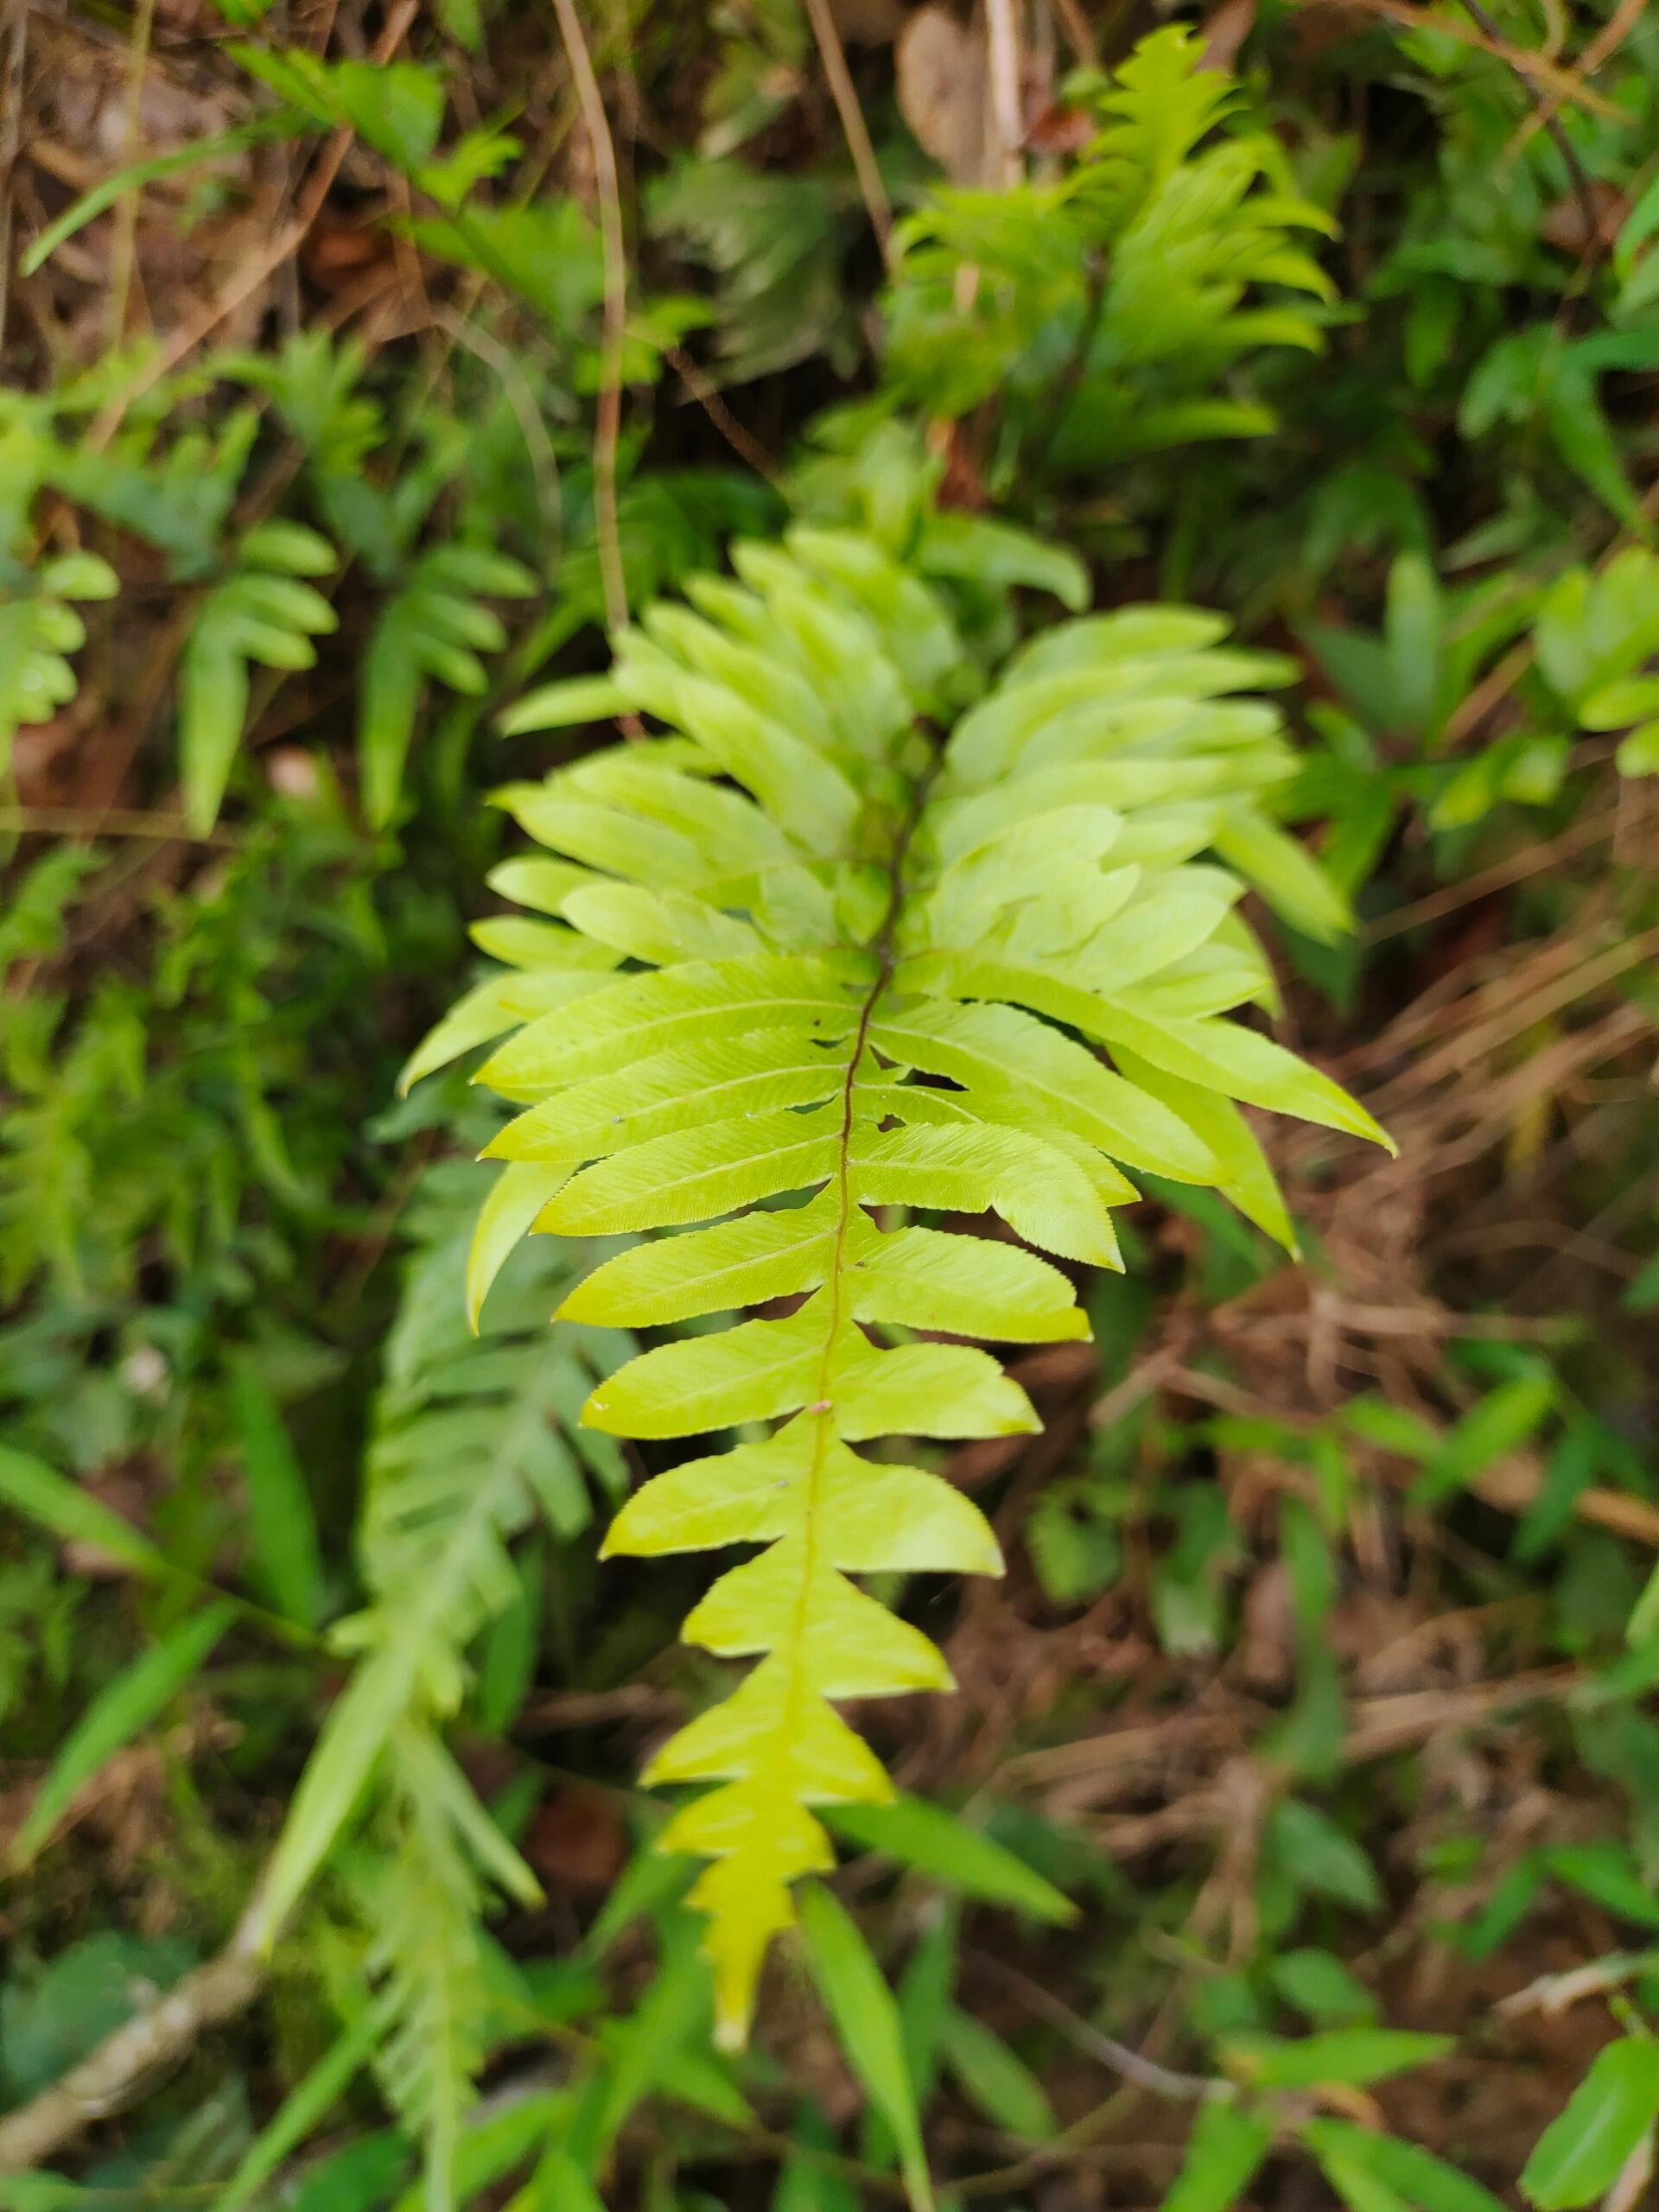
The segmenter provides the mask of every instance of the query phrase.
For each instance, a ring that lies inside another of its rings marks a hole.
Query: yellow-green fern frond
[[[1272,995],[1271,969],[1236,907],[1247,880],[1316,933],[1341,927],[1340,900],[1260,805],[1294,763],[1273,708],[1242,690],[1285,680],[1283,664],[1224,645],[1218,620],[1186,608],[1134,608],[1065,622],[1015,656],[989,690],[974,677],[943,598],[861,536],[798,529],[785,545],[737,547],[734,579],[707,577],[619,639],[608,702],[653,719],[662,732],[507,791],[501,801],[556,858],[514,861],[495,880],[544,918],[486,924],[480,936],[514,971],[481,987],[416,1066],[518,1024],[480,1077],[524,1109],[489,1148],[509,1166],[480,1230],[473,1294],[524,1229],[584,1238],[674,1231],[620,1249],[577,1286],[562,1312],[587,1324],[648,1328],[795,1300],[791,1308],[645,1350],[593,1391],[584,1420],[633,1439],[711,1438],[765,1422],[772,1431],[657,1475],[620,1511],[607,1549],[639,1554],[758,1544],[694,1609],[684,1634],[715,1654],[757,1662],[732,1696],[692,1720],[655,1758],[652,1781],[709,1786],[670,1821],[663,1844],[710,1859],[692,1894],[709,1915],[723,2039],[741,2040],[767,1942],[792,1920],[791,1885],[833,1858],[815,1806],[886,1798],[887,1778],[836,1703],[950,1684],[939,1651],[850,1579],[868,1571],[999,1572],[996,1545],[979,1511],[933,1474],[854,1448],[882,1437],[988,1438],[1038,1426],[1027,1398],[978,1342],[1045,1342],[1088,1332],[1063,1262],[1118,1268],[1111,1210],[1135,1198],[1135,1170],[1215,1186],[1287,1242],[1285,1208],[1237,1100],[1377,1138],[1376,1124],[1339,1088],[1230,1014]],[[538,693],[513,718],[520,728],[592,715],[594,685]],[[925,1225],[910,1216],[998,1212],[1019,1244]],[[893,1340],[894,1326],[967,1341]]]

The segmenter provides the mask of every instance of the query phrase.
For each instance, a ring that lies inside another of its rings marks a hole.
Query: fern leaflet
[[[0,775],[10,766],[12,742],[19,724],[44,722],[74,698],[78,681],[67,657],[85,643],[85,626],[69,601],[111,599],[119,587],[113,571],[99,556],[79,550],[48,560],[40,572],[34,594],[0,599]]]

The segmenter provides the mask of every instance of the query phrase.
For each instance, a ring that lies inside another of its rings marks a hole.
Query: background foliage
[[[6,1871],[0,2203],[823,2209],[900,2200],[1033,2206],[1344,2202],[1355,2212],[1636,2203],[1652,2155],[1659,1894],[1654,1180],[1659,607],[1652,397],[1659,362],[1659,20],[1630,2],[1137,7],[842,0],[262,7],[253,0],[16,10],[3,29],[0,437],[0,1710]],[[656,1853],[644,1758],[723,1689],[724,1669],[675,1639],[703,1575],[596,1559],[613,1501],[663,1460],[575,1424],[581,1402],[633,1348],[620,1330],[544,1322],[587,1259],[543,1239],[519,1247],[468,1332],[461,1284],[494,1117],[464,1077],[506,1019],[491,971],[563,894],[486,798],[615,737],[601,626],[793,521],[863,531],[925,571],[988,662],[1072,605],[1192,601],[1283,659],[1298,766],[1245,855],[1278,974],[1274,1030],[1364,1100],[1402,1157],[1263,1128],[1302,1248],[1299,1266],[1208,1192],[1163,1179],[1125,1220],[1128,1275],[1078,1274],[1094,1336],[1016,1357],[1043,1435],[969,1440],[927,1459],[987,1511],[1010,1563],[998,1584],[892,1575],[880,1592],[945,1649],[957,1694],[860,1715],[903,1794],[832,1815],[844,1863],[769,1970],[751,2052],[716,2056],[683,1859]],[[183,2030],[156,2050],[119,2044],[172,1989]],[[109,2100],[57,2113],[53,2086],[89,2058]],[[1355,911],[1320,906],[1302,835]]]

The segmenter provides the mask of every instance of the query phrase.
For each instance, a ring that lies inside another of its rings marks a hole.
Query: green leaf
[[[1368,2019],[1376,2012],[1375,2000],[1340,1960],[1329,1952],[1314,1949],[1300,1949],[1280,1955],[1270,1962],[1269,1977],[1280,1997],[1316,2023],[1338,2024]]]
[[[184,790],[186,818],[194,834],[204,836],[214,824],[245,723],[250,695],[246,669],[223,624],[213,623],[204,614],[193,632],[181,658],[180,675],[180,770]]]
[[[630,2114],[650,2093],[664,2086],[672,2062],[696,2036],[706,2037],[709,2007],[709,1980],[707,1967],[689,1942],[678,1940],[668,1951],[632,2015],[618,2030],[609,2045],[610,2063],[589,2111],[573,2125],[570,2148],[578,2155],[602,2161]]]
[[[1334,943],[1352,929],[1353,917],[1345,897],[1306,849],[1253,809],[1233,809],[1216,836],[1216,850],[1249,880],[1274,910],[1319,942]]]
[[[533,1679],[541,1649],[547,1577],[545,1549],[538,1537],[531,1537],[524,1546],[517,1560],[518,1591],[486,1630],[478,1664],[473,1709],[479,1729],[488,1738],[504,1737],[518,1714]]]
[[[952,2005],[944,2017],[942,2049],[946,2061],[967,2096],[994,2125],[1020,2140],[1037,2144],[1052,2140],[1058,2131],[1057,2120],[1040,2081],[1002,2038],[969,2014]]]
[[[853,2184],[835,2170],[832,2161],[835,2149],[835,2133],[815,2105],[806,2104],[798,2117],[790,2139],[792,2155],[784,2158],[768,2212],[861,2212],[861,2199]]]
[[[862,1849],[880,1851],[909,1866],[937,1877],[968,1896],[1012,1907],[1040,1922],[1064,1926],[1077,1918],[1077,1905],[1007,1849],[944,1808],[911,1796],[900,1796],[886,1804],[841,1805],[825,1808],[830,1827]]]
[[[1097,1058],[1035,1017],[1007,1005],[918,1002],[873,1025],[872,1041],[890,1056],[974,1090],[989,1112],[1018,1105],[1038,1126],[1061,1127],[1125,1163],[1181,1180],[1205,1180],[1213,1170],[1213,1154],[1187,1122],[1139,1085],[1109,1071]]]
[[[162,1577],[170,1572],[168,1561],[136,1529],[80,1486],[38,1459],[0,1444],[0,1498],[67,1541],[94,1546],[137,1573]]]
[[[653,1916],[678,1902],[696,1872],[692,1861],[667,1853],[647,1844],[636,1852],[615,1882],[582,1941],[582,1955],[593,1960],[602,1958],[621,1935],[642,1917]]]
[[[245,726],[250,696],[249,661],[287,671],[309,669],[316,660],[311,636],[333,631],[338,623],[333,607],[315,588],[293,578],[242,563],[251,559],[245,543],[235,573],[206,594],[188,639],[180,663],[179,752],[187,819],[194,835],[205,835],[216,819]]]
[[[1271,2145],[1274,2131],[1270,2120],[1243,2111],[1235,2103],[1217,2100],[1206,2102],[1200,2109],[1189,2139],[1181,2170],[1164,2200],[1160,2212],[1228,2212],[1247,2189]]]
[[[1266,1837],[1268,1847],[1287,1877],[1300,1887],[1367,1913],[1380,1909],[1383,1895],[1370,1860],[1358,1844],[1316,1808],[1300,1799],[1286,1799],[1274,1805],[1267,1819]]]
[[[233,1373],[232,1393],[242,1446],[250,1514],[251,1555],[256,1578],[279,1612],[304,1627],[316,1627],[323,1608],[322,1573],[315,1514],[305,1481],[277,1408],[250,1359],[237,1362]]]
[[[86,2190],[63,2177],[48,2173],[0,2175],[0,2212],[75,2212],[75,2208],[90,2208],[96,2201]]]
[[[1646,2037],[1630,2036],[1611,2044],[1600,2052],[1560,2113],[1535,2144],[1520,2178],[1522,2192],[1542,2212],[1572,2212],[1603,2196],[1612,2185],[1659,2115],[1659,2044]]]
[[[560,2090],[532,2090],[518,2100],[469,2116],[457,2140],[454,2166],[454,2194],[458,2205],[474,2203],[483,2191],[543,2151],[550,2138],[555,2139],[555,2150],[546,2155],[556,2162],[565,2156],[556,2139],[569,2122],[569,2093]],[[396,2198],[392,2212],[431,2212],[430,2175],[424,2182]],[[528,2201],[540,2212],[548,2201],[530,2195]],[[526,2191],[512,2200],[513,2207],[524,2206]],[[556,2196],[552,2201],[561,2212],[566,2199]],[[332,2208],[320,2204],[315,2212],[332,2212]],[[534,2176],[526,2192],[535,2190]],[[559,2181],[567,2178],[562,2168]]]
[[[529,2183],[511,2200],[507,2212],[606,2212],[605,2205],[591,2176],[566,2149],[556,2145],[545,2153]]]
[[[898,2006],[855,1921],[827,1889],[810,1884],[801,1896],[800,1917],[810,1967],[848,2061],[897,2144],[907,2194],[914,2212],[930,2212],[933,2201],[914,2091],[906,2064]]]
[[[502,735],[510,737],[530,732],[576,727],[612,719],[628,709],[626,691],[610,677],[566,678],[538,688],[528,693],[497,717],[495,726]]]
[[[10,1850],[13,1866],[27,1865],[48,1837],[79,1790],[92,1781],[110,1758],[156,1719],[200,1670],[234,1618],[238,1607],[223,1600],[180,1626],[100,1691],[68,1736],[35,1796]]]
[[[1340,2167],[1370,2173],[1398,2198],[1423,2212],[1500,2212],[1500,2200],[1469,2176],[1418,2145],[1397,2137],[1336,2119],[1319,2118],[1303,2122],[1298,2131],[1324,2164],[1334,2159]]]
[[[1554,1408],[1558,1389],[1553,1373],[1541,1367],[1501,1384],[1449,1430],[1425,1464],[1409,1493],[1414,1503],[1433,1506],[1465,1488],[1498,1460],[1522,1447],[1534,1434]]]
[[[596,226],[579,202],[563,194],[535,205],[493,207],[475,194],[462,221],[421,219],[407,223],[408,232],[423,249],[467,269],[480,271],[525,301],[556,339],[569,340],[579,335],[588,311],[598,303],[603,290],[603,260]]]
[[[407,610],[395,599],[382,610],[364,657],[359,686],[357,740],[365,817],[374,828],[384,828],[392,820],[401,795],[404,769],[423,689],[425,671],[413,647]]]
[[[289,2212],[381,2212],[407,2174],[410,2157],[409,2143],[398,2130],[388,2128],[357,2137],[321,2158],[308,2163],[296,2192],[289,2201]],[[220,2212],[219,2201],[215,2199],[213,2212]]]
[[[213,2202],[213,2212],[244,2212],[296,2149],[315,2133],[369,2058],[384,2027],[377,2011],[365,2008],[286,2095],[275,2114],[249,2146]]]
[[[1074,613],[1086,607],[1092,594],[1086,565],[1071,551],[990,518],[945,512],[927,517],[917,552],[923,573],[1001,588],[1022,585],[1049,591]]]
[[[1408,2212],[1407,2202],[1371,2164],[1336,2147],[1328,2147],[1317,2153],[1319,2169],[1349,2212]]]
[[[1597,377],[1580,361],[1568,357],[1544,388],[1543,416],[1563,461],[1613,514],[1639,535],[1648,527],[1622,458],[1611,424],[1601,404]]]
[[[457,1851],[496,1885],[521,1895],[530,1877],[443,1753],[435,1725],[461,1707],[469,1685],[468,1648],[520,1594],[509,1545],[540,1520],[570,1538],[591,1520],[590,1477],[616,1494],[626,1477],[604,1441],[573,1434],[579,1403],[594,1380],[626,1352],[626,1339],[592,1332],[546,1332],[547,1315],[569,1278],[569,1256],[544,1241],[521,1251],[472,1336],[461,1294],[472,1199],[471,1178],[447,1206],[432,1198],[422,1216],[427,1243],[413,1261],[385,1357],[384,1381],[373,1408],[359,1556],[372,1604],[334,1631],[338,1643],[362,1655],[343,1692],[328,1708],[267,1872],[268,1923],[279,1925],[372,1790],[411,1787],[411,1756]],[[415,1934],[427,1913],[418,1892],[407,1902]],[[441,1901],[454,1886],[431,1877]]]
[[[19,263],[19,274],[25,277],[34,275],[64,243],[129,193],[136,192],[145,185],[276,139],[295,136],[308,125],[297,114],[277,113],[219,133],[171,152],[125,165],[79,196],[32,239]]]
[[[1359,2088],[1409,2069],[1434,2062],[1455,2047],[1454,2037],[1368,2025],[1332,2030],[1292,2042],[1265,2035],[1233,2037],[1226,2044],[1224,2054],[1230,2067],[1255,2088],[1316,2088],[1325,2084]]]
[[[407,759],[426,680],[431,679],[465,696],[480,696],[489,683],[480,653],[498,652],[506,644],[506,632],[497,616],[476,594],[526,598],[536,590],[536,579],[518,563],[484,548],[455,540],[429,548],[415,563],[400,589],[385,601],[372,632],[363,661],[358,712],[358,747],[365,816],[374,828],[390,823],[402,798]]]
[[[1632,1852],[1627,1847],[1609,1843],[1554,1846],[1542,1854],[1548,1872],[1615,1915],[1644,1928],[1659,1929],[1659,1899],[1638,1872]]]
[[[319,59],[300,46],[271,50],[234,43],[227,49],[240,65],[290,105],[308,113],[315,123],[347,127],[405,171],[414,171],[435,149],[445,109],[442,83],[435,71],[412,62]]]

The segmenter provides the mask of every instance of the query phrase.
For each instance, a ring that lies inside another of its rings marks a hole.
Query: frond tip
[[[1294,763],[1271,707],[1237,690],[1283,679],[1282,664],[1220,645],[1221,625],[1192,609],[1137,608],[1066,622],[1016,656],[939,743],[970,664],[942,596],[863,537],[798,529],[786,547],[738,546],[735,580],[706,577],[618,640],[613,696],[667,733],[598,753],[503,797],[556,861],[510,863],[512,886],[550,919],[493,928],[490,946],[516,966],[483,987],[420,1065],[519,1024],[480,1077],[524,1109],[489,1148],[510,1165],[480,1233],[473,1296],[523,1229],[587,1237],[678,1231],[619,1250],[578,1284],[561,1311],[582,1323],[647,1328],[786,1302],[791,1308],[644,1351],[593,1391],[583,1420],[633,1439],[694,1438],[773,1421],[772,1433],[656,1475],[621,1509],[605,1548],[636,1555],[758,1544],[694,1609],[684,1634],[717,1655],[757,1661],[734,1694],[692,1720],[655,1757],[652,1781],[713,1785],[669,1822],[663,1846],[710,1859],[692,1894],[709,1916],[722,2041],[742,2042],[767,1943],[792,1921],[791,1884],[833,1859],[814,1806],[886,1799],[890,1783],[836,1702],[950,1685],[942,1655],[849,1578],[881,1570],[999,1573],[997,1546],[978,1510],[935,1475],[853,1449],[881,1436],[993,1437],[1039,1426],[1024,1393],[974,1341],[1042,1342],[1087,1335],[1071,1280],[1051,1259],[1118,1268],[1111,1210],[1138,1195],[1128,1169],[1215,1186],[1286,1243],[1291,1228],[1239,1099],[1379,1139],[1370,1118],[1333,1084],[1226,1013],[1273,995],[1268,961],[1236,909],[1247,878],[1317,934],[1340,925],[1340,904],[1311,861],[1277,867],[1285,843],[1258,803]],[[996,1211],[1020,1243],[909,1220]]]

